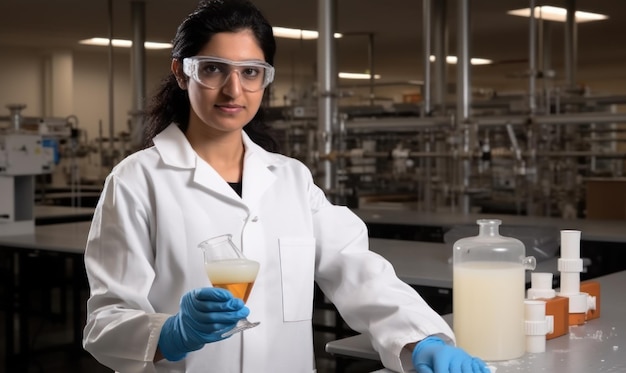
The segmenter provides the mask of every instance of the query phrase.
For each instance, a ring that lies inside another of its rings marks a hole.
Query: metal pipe
[[[131,145],[137,148],[143,143],[142,135],[143,131],[143,116],[145,105],[146,92],[145,43],[146,39],[145,26],[145,5],[144,1],[135,0],[131,2],[132,21],[133,31],[133,41],[131,53],[131,72],[133,79],[133,108],[132,110]]]
[[[319,35],[317,43],[318,106],[318,129],[320,138],[318,143],[320,154],[329,154],[332,150],[334,129],[337,127],[336,72],[334,34],[335,18],[335,4],[333,0],[318,0],[318,29]],[[333,190],[335,182],[334,179],[335,174],[332,162],[328,161],[324,161],[323,167],[324,171],[322,186],[325,190]]]
[[[543,65],[544,59],[544,50],[545,52],[544,43],[544,37],[543,39],[544,31],[544,26],[546,22],[543,19],[542,8],[540,7],[538,8],[539,16],[537,22],[537,27],[536,48],[533,49],[536,51],[536,57],[537,73],[543,72],[544,64]],[[537,19],[535,12],[532,12],[534,18]],[[529,0],[533,2],[533,8],[535,7],[534,0]]]
[[[626,152],[583,151],[537,151],[536,155],[541,158],[590,157],[595,157],[611,159],[612,158],[622,158],[626,159]],[[376,152],[362,151],[356,152],[353,150],[340,151],[335,151],[331,153],[322,155],[320,159],[355,158],[375,158],[390,159],[391,152],[380,151]],[[449,152],[409,151],[403,154],[408,158],[424,158],[428,159],[437,158],[452,158],[456,156]],[[509,158],[522,159],[529,156],[528,152],[520,151],[510,151],[508,152],[502,152],[492,153],[492,159]],[[478,152],[475,152],[460,156],[463,158],[470,159],[480,159],[482,153]]]
[[[522,161],[522,152],[517,141],[517,138],[514,132],[514,130],[511,124],[508,124],[504,127],[506,127],[507,132],[511,146],[513,149],[513,153],[515,157],[516,160],[520,162]]]
[[[450,118],[442,117],[431,117],[427,118],[411,117],[398,118],[362,119],[350,120],[346,122],[346,130],[351,131],[391,132],[396,131],[414,131],[422,129],[435,128],[451,124]],[[532,118],[536,124],[575,125],[598,123],[626,123],[626,113],[576,113],[577,114],[541,115],[537,115]],[[508,124],[516,126],[524,125],[528,124],[530,117],[521,115],[523,116],[497,116],[475,117],[471,119],[472,123],[480,127],[500,127]]]
[[[566,0],[566,10],[567,10],[565,26],[565,75],[568,88],[576,88],[576,74],[577,52],[577,27],[575,18],[576,6],[576,0]]]
[[[446,71],[447,65],[446,58],[448,50],[447,39],[448,39],[446,19],[446,0],[437,0],[432,4],[433,18],[433,26],[434,34],[433,47],[435,59],[433,69],[434,83],[432,88],[434,92],[433,96],[434,104],[440,111],[441,113],[445,113],[445,104],[447,83],[446,76]]]
[[[529,20],[529,95],[529,112],[532,116],[536,110],[536,78],[537,74],[536,59],[537,29],[535,11],[535,0],[530,0],[529,8],[531,9]]]
[[[375,102],[375,95],[374,91],[375,85],[375,76],[374,53],[374,34],[369,32],[368,37],[368,55],[369,67],[370,77],[369,81],[370,85],[369,101],[371,106],[373,106]]]
[[[420,118],[416,117],[410,118],[404,117],[406,118],[394,118],[372,119],[359,119],[347,121],[346,125],[347,131],[362,130],[376,131],[379,130],[386,132],[407,130],[412,131],[421,128],[438,127],[442,125],[450,124],[450,118],[436,117]]]
[[[540,20],[540,37],[541,45],[539,50],[541,51],[541,57],[539,60],[542,79],[543,95],[544,99],[542,104],[544,109],[543,111],[546,115],[551,113],[551,104],[552,82],[551,80],[554,76],[554,72],[552,69],[552,41],[551,43],[552,35],[552,23],[548,21]]]
[[[427,211],[433,211],[432,202],[432,170],[432,166],[433,162],[430,160],[426,160],[425,165],[425,171],[424,202],[425,200],[424,209]],[[425,151],[428,153],[432,152],[432,146],[435,142],[435,138],[433,133],[427,133],[427,137],[425,143]]]
[[[536,54],[537,50],[537,25],[535,11],[535,0],[529,0],[530,15],[529,20],[529,82],[528,102],[529,108],[529,114],[531,118],[533,117],[536,111],[536,96],[537,58]],[[527,195],[526,210],[531,215],[535,208],[535,203],[534,203],[537,178],[536,155],[536,134],[533,127],[533,121],[531,120],[527,126],[526,130],[527,136],[527,150],[529,155],[525,170],[526,178],[525,177]]]
[[[113,140],[114,138],[114,75],[113,30],[113,0],[109,0],[108,3],[109,36],[108,55],[108,66],[109,70],[108,72],[109,84],[108,88],[109,110],[109,143],[112,155],[113,154],[114,146]]]
[[[576,105],[601,106],[606,106],[616,104],[622,104],[626,103],[626,96],[621,95],[599,96],[572,96],[564,97],[560,90],[555,93],[555,99],[558,99],[560,104],[565,105]],[[471,108],[510,108],[512,102],[523,100],[522,94],[494,98],[487,100],[475,101],[471,103]]]
[[[457,111],[456,130],[463,130],[463,151],[468,153],[470,145],[469,129],[461,127],[469,125],[471,93],[470,80],[470,42],[469,37],[470,31],[469,8],[469,0],[458,0],[458,22],[457,33],[458,47],[457,56]],[[466,159],[462,159],[459,165],[458,196],[458,203],[462,213],[467,214],[470,209],[470,204],[469,195],[465,192],[469,189],[470,169],[470,162]]]
[[[469,16],[469,0],[458,0],[458,16],[457,39],[458,43],[457,50],[457,121],[456,123],[459,127],[462,123],[466,123],[470,116],[471,89],[470,86],[470,44],[469,35],[470,31]]]
[[[626,123],[626,114],[622,113],[578,113],[574,114],[542,115],[533,116],[532,120],[537,124],[575,125],[597,123]],[[529,118],[525,116],[491,116],[489,117],[474,117],[472,120],[480,126],[500,126],[506,123],[517,125],[523,125],[528,123]]]
[[[431,0],[423,0],[422,28],[423,42],[423,64],[424,72],[422,92],[423,108],[422,116],[429,116],[431,112],[431,66],[430,60],[431,50],[431,34],[432,28],[431,24],[432,10],[431,6],[432,2]]]
[[[391,156],[391,152],[387,151],[360,151],[356,152],[353,148],[353,150],[348,150],[341,152],[336,151],[329,154],[322,155],[321,159],[322,158],[331,158],[329,159],[338,158],[382,158],[389,159]],[[448,152],[425,152],[409,151],[405,153],[407,158],[446,158],[454,156]]]
[[[437,0],[432,4],[433,18],[433,50],[435,59],[433,66],[433,99],[436,110],[442,115],[446,114],[447,73],[447,64],[446,57],[448,53],[448,36],[446,10],[447,0]],[[434,170],[447,170],[448,159],[435,159]],[[435,196],[435,206],[440,206],[444,205],[445,196],[439,188]],[[434,146],[434,151],[445,151],[449,148],[444,141],[437,141]]]
[[[574,158],[579,157],[589,157],[608,158],[606,159],[615,158],[626,158],[626,152],[615,152],[593,151],[537,151],[536,153],[538,157],[549,157],[551,158],[568,157]]]
[[[541,34],[542,45],[541,52],[542,50],[541,67],[543,73],[544,81],[546,77],[551,77],[552,69],[552,31],[553,27],[551,22],[542,20],[541,23],[542,36]]]
[[[406,80],[402,81],[396,81],[374,82],[374,87],[395,86],[420,86],[424,84],[413,80]],[[346,88],[344,89],[354,88],[371,87],[373,83],[369,82],[364,83],[354,82],[350,82],[339,85],[340,88]]]

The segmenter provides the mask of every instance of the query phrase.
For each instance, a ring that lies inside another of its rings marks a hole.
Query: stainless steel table
[[[522,358],[499,362],[488,362],[495,368],[497,373],[550,372],[585,373],[609,373],[626,372],[626,355],[624,351],[626,344],[626,295],[623,288],[626,283],[626,270],[594,279],[601,283],[601,314],[600,318],[592,320],[581,326],[570,327],[567,335],[547,341],[546,352],[542,353],[525,354]],[[330,342],[326,346],[326,351],[337,356],[346,357],[379,360],[379,356],[373,349],[367,337],[360,335]],[[451,315],[447,315],[443,318],[451,324]],[[376,373],[386,373],[391,371],[384,369]]]

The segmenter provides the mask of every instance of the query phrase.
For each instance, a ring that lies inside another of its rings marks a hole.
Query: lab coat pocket
[[[281,267],[283,307],[283,318],[284,322],[310,320],[312,317],[312,313],[314,282],[315,252],[315,239],[311,237],[283,237],[279,239]]]

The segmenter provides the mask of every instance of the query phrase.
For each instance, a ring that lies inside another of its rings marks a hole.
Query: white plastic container
[[[455,242],[453,250],[453,326],[458,345],[469,353],[488,361],[495,361],[515,359],[524,355],[525,351],[524,307],[525,293],[525,269],[535,269],[535,257],[525,257],[525,245],[518,239],[501,236],[499,232],[500,220],[494,219],[482,219],[477,221],[479,232],[478,236],[463,238]]]

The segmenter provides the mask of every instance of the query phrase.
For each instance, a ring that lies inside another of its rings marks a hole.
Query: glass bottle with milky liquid
[[[241,299],[246,302],[254,284],[259,268],[259,263],[255,261],[245,258],[243,254],[235,245],[232,241],[232,235],[226,234],[205,240],[197,246],[203,250],[205,268],[208,277],[214,287],[222,288],[228,290],[236,297]],[[250,322],[247,318],[239,321],[235,327],[222,334],[222,337],[227,337],[236,333],[256,326],[260,324],[259,322]]]
[[[524,309],[525,289],[525,269],[535,269],[535,257],[526,257],[524,244],[518,239],[501,236],[499,232],[500,220],[494,219],[481,219],[476,221],[479,226],[479,236],[463,238],[455,242],[453,248],[453,327],[458,346],[464,349],[469,353],[488,361],[495,361],[515,359],[525,355]]]

